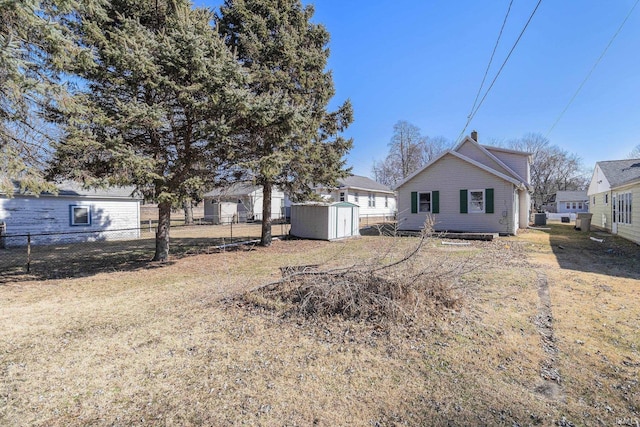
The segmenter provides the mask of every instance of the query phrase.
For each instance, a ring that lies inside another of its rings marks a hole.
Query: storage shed
[[[344,202],[331,203],[333,204],[319,203],[293,204],[291,208],[291,235],[297,237],[324,240],[333,240],[351,237],[359,235],[359,206],[352,203]]]

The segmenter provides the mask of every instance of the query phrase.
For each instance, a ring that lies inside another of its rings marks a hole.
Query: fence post
[[[152,220],[150,219],[148,220],[149,232],[152,232]]]
[[[27,235],[27,273],[30,273],[31,252],[31,237],[29,232]]]
[[[6,223],[4,222],[0,222],[0,249],[5,249],[6,247],[5,234],[6,236]]]
[[[233,242],[233,219],[230,223],[230,240],[232,244]]]

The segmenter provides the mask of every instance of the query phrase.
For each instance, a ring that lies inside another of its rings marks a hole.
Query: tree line
[[[530,183],[533,188],[532,201],[534,210],[542,210],[544,206],[550,203],[557,191],[586,190],[589,177],[579,156],[562,149],[538,133],[529,133],[520,138],[504,141],[491,141],[488,145],[497,146],[530,153],[532,157]],[[392,137],[388,145],[390,150],[384,160],[373,163],[372,172],[376,181],[394,188],[413,173],[419,170],[443,152],[454,147],[454,143],[442,137],[429,137],[422,135],[418,127],[406,121],[401,120],[394,125]],[[634,153],[630,153],[630,157],[639,157],[640,148]]]
[[[194,7],[190,0],[25,0],[0,2],[0,154],[0,190],[10,194],[13,179],[19,179],[24,190],[38,192],[51,189],[50,179],[77,179],[89,186],[134,186],[139,194],[158,203],[159,220],[154,261],[168,259],[171,209],[187,204],[215,186],[248,179],[264,188],[262,245],[271,244],[271,190],[275,185],[302,199],[311,192],[311,184],[336,185],[336,179],[348,175],[344,159],[353,142],[341,136],[354,118],[349,100],[332,112],[327,105],[335,93],[331,72],[327,70],[329,34],[324,26],[312,22],[314,8],[297,0],[226,0],[217,13],[207,8]]]

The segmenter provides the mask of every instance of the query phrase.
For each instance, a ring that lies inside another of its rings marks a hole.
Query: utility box
[[[291,206],[291,229],[290,234],[295,237],[323,240],[333,240],[359,236],[359,206],[348,202],[339,202],[330,204],[324,203],[315,203],[295,204]]]
[[[575,229],[578,230],[587,232],[590,231],[591,217],[592,219],[592,213],[578,213],[577,216],[575,225]]]
[[[547,224],[547,220],[546,213],[535,213],[534,216],[534,225],[537,226],[543,226]]]

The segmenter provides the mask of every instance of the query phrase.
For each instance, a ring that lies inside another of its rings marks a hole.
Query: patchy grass
[[[67,279],[10,282],[0,285],[0,425],[13,425],[437,425],[636,425],[640,417],[638,395],[640,304],[636,257],[639,248],[608,236],[603,246],[563,225],[553,226],[551,232],[529,231],[518,237],[454,247],[433,239],[421,256],[429,263],[442,257],[479,260],[477,267],[460,277],[461,305],[454,310],[440,310],[410,323],[381,324],[337,317],[305,317],[273,307],[268,309],[234,297],[281,277],[280,266],[315,264],[327,269],[358,264],[373,259],[393,261],[417,242],[411,238],[365,237],[341,242],[279,241],[269,247],[183,257],[168,265]],[[547,278],[555,343],[554,366],[561,378],[554,394],[545,392],[541,366],[548,359],[537,322],[541,309],[539,273]]]

